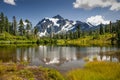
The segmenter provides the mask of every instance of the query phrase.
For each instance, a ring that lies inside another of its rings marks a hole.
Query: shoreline
[[[12,63],[14,62],[4,63],[0,62],[0,79],[3,80],[82,80],[80,79],[85,80],[94,80],[92,79],[99,80],[97,79],[110,80],[108,79],[116,80],[120,78],[119,76],[120,68],[119,70],[120,64],[120,63],[116,62],[109,62],[99,61],[95,61],[93,62],[87,62],[87,63],[83,68],[79,68],[73,69],[67,72],[63,73],[61,73],[61,72],[57,70],[52,68],[48,68],[40,66],[29,66],[25,63]],[[114,74],[111,74],[112,73]]]

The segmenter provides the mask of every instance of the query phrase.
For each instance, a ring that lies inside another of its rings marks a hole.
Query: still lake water
[[[95,56],[98,60],[102,61],[106,61],[119,62],[120,60],[120,54],[112,54],[110,53],[115,53],[120,50],[120,48],[114,47],[79,47],[63,46],[44,46],[40,45],[42,46],[28,47],[0,47],[0,60],[4,62],[8,62],[11,61],[15,62],[26,61],[30,62],[30,65],[41,66],[49,67],[57,69],[61,71],[66,71],[77,68],[83,67],[86,62],[83,60],[88,57],[91,62]],[[109,53],[111,54],[106,54]]]

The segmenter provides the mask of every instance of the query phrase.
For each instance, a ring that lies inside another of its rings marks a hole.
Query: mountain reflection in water
[[[112,61],[119,62],[120,60],[120,55],[119,48],[115,47],[69,47],[63,46],[65,47],[57,46],[38,46],[36,47],[21,47],[23,48],[18,47],[14,48],[16,47],[10,48],[0,48],[0,60],[4,61],[2,62],[7,62],[11,61],[15,62],[26,61],[30,62],[30,65],[34,65],[39,66],[39,65],[44,66],[50,66],[58,68],[58,67],[62,68],[67,69],[75,68],[83,66],[85,62],[83,59],[86,57],[88,57],[91,62],[96,55],[97,60],[102,61]]]

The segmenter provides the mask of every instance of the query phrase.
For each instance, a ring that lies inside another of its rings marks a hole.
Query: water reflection
[[[56,67],[54,66],[58,67],[56,66],[67,68],[72,67],[70,68],[75,67],[79,67],[84,64],[84,60],[83,59],[84,57],[88,57],[90,60],[91,61],[92,61],[94,56],[97,56],[97,59],[101,61],[118,61],[116,62],[120,61],[120,55],[118,49],[119,51],[119,48],[113,47],[68,47],[52,46],[40,46],[36,47],[31,47],[15,48],[0,48],[0,60],[2,60],[4,62],[13,61],[15,62],[26,61],[30,62],[30,65],[50,65]]]

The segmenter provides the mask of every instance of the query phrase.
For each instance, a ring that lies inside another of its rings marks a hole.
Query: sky
[[[8,15],[9,20],[13,21],[12,20],[12,17],[15,16],[16,16],[18,22],[22,17],[23,20],[28,19],[32,22],[33,26],[34,26],[41,20],[46,17],[52,17],[57,15],[58,14],[67,19],[76,21],[77,20],[84,22],[89,22],[93,24],[93,25],[97,25],[101,23],[106,24],[110,23],[108,22],[110,21],[115,22],[115,21],[120,19],[120,0],[0,0],[0,12],[3,12],[7,17]]]

